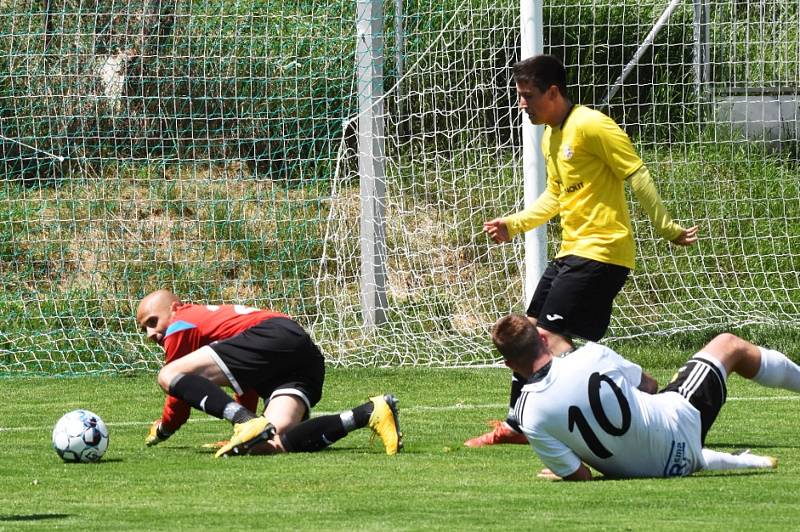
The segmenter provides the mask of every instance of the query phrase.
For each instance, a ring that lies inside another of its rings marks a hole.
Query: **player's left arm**
[[[587,123],[583,130],[583,139],[588,150],[602,160],[620,180],[629,179],[635,196],[642,206],[659,234],[665,239],[677,245],[691,245],[697,241],[697,226],[685,229],[675,222],[664,207],[648,169],[636,152],[627,134],[611,119],[599,112],[595,120]]]
[[[610,361],[607,366],[614,368],[620,372],[631,386],[634,386],[643,392],[650,394],[655,394],[657,390],[658,386],[657,380],[647,373],[637,364],[625,358],[609,348],[604,348],[603,354],[603,358]]]
[[[190,405],[182,400],[167,394],[164,404],[161,417],[152,423],[145,439],[146,446],[154,446],[166,440],[174,434],[190,417],[191,409]],[[166,354],[166,365],[195,350],[199,340],[196,329],[187,329],[176,334],[168,336],[163,343]]]
[[[656,394],[658,387],[657,380],[642,370],[641,381],[637,388],[641,391],[650,394]]]
[[[189,404],[177,398],[168,395],[165,400],[161,418],[152,423],[145,441],[146,446],[151,446],[159,444],[167,439],[180,429],[190,416],[191,408]]]
[[[653,181],[650,173],[646,166],[642,166],[632,174],[629,179],[635,196],[644,209],[659,234],[665,239],[677,245],[686,246],[694,244],[697,240],[698,227],[696,226],[686,229],[674,221],[664,206]]]

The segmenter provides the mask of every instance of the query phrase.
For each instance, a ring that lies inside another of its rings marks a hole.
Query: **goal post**
[[[525,207],[529,206],[545,191],[546,175],[544,158],[540,147],[544,129],[543,125],[535,126],[528,120],[522,118],[523,190]],[[547,260],[547,239],[546,226],[541,226],[525,234],[525,261],[523,307],[527,305],[532,298],[539,280],[544,272]],[[520,1],[520,60],[544,53],[543,37],[544,33],[542,0]]]
[[[358,160],[360,191],[360,207],[361,291],[361,312],[364,329],[370,329],[385,322],[387,309],[386,284],[385,199],[386,194],[384,149],[383,76],[384,50],[384,23],[383,0],[358,0],[357,9],[356,36],[358,108]]]

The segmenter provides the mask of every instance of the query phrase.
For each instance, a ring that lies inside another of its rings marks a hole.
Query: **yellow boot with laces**
[[[368,421],[368,425],[375,435],[379,436],[383,443],[387,455],[394,455],[401,450],[403,446],[402,437],[399,427],[397,399],[393,394],[387,394],[386,395],[373,397],[369,399],[374,405],[373,411]]]
[[[224,456],[247,454],[250,448],[259,443],[270,440],[275,434],[275,428],[264,416],[251,419],[243,423],[234,425],[234,432],[229,442],[218,450],[214,457],[218,458]]]

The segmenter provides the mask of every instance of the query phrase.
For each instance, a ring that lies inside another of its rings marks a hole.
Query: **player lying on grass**
[[[136,320],[149,339],[161,345],[166,354],[166,363],[157,376],[159,385],[168,394],[160,419],[154,422],[146,439],[146,445],[155,445],[167,439],[179,429],[188,418],[192,407],[234,424],[233,437],[217,453],[217,457],[229,454],[244,454],[257,448],[264,452],[306,452],[319,450],[346,436],[350,431],[368,426],[380,437],[388,454],[393,455],[401,449],[402,442],[398,424],[397,400],[391,395],[372,397],[369,402],[341,414],[322,416],[307,421],[311,409],[321,398],[325,369],[323,355],[303,328],[284,314],[236,305],[198,305],[181,302],[175,294],[167,290],[159,290],[144,297],[138,307]],[[263,397],[266,404],[262,417],[254,413],[258,397]],[[235,401],[220,386],[231,387],[241,400]]]
[[[655,384],[639,367],[605,346],[590,343],[561,358],[555,357],[547,338],[524,315],[509,315],[497,321],[492,332],[493,341],[508,367],[527,379],[516,407],[516,416],[526,437],[547,468],[540,476],[562,478],[566,480],[591,480],[592,474],[586,463],[606,476],[619,478],[684,476],[700,470],[776,467],[775,458],[748,454],[735,455],[703,448],[707,434],[726,399],[726,377],[733,372],[765,386],[800,392],[800,367],[781,353],[754,345],[732,334],[722,334],[716,337],[686,363],[667,386],[656,394],[649,393]]]
[[[554,333],[596,341],[603,337],[609,325],[613,302],[634,266],[635,246],[625,190],[626,181],[660,236],[676,245],[687,246],[697,242],[697,226],[685,229],[675,222],[663,206],[648,169],[636,152],[628,136],[612,119],[600,112],[572,102],[568,94],[565,67],[557,58],[549,55],[539,55],[513,64],[513,72],[520,108],[534,125],[545,125],[541,146],[546,162],[547,182],[545,190],[533,204],[519,213],[486,221],[483,229],[496,243],[509,242],[515,235],[534,229],[558,215],[562,228],[562,247],[543,273],[527,310],[527,315],[540,326]],[[524,381],[515,374],[512,379],[508,416],[505,422],[495,422],[495,430],[467,441],[465,445],[475,447],[500,443],[526,443],[526,439],[519,431],[513,412]]]

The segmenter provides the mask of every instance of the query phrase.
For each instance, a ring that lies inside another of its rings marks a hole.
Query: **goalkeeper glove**
[[[173,433],[165,431],[162,427],[160,420],[155,420],[151,425],[147,436],[144,443],[148,446],[153,446],[158,444],[164,441],[170,437]]]

